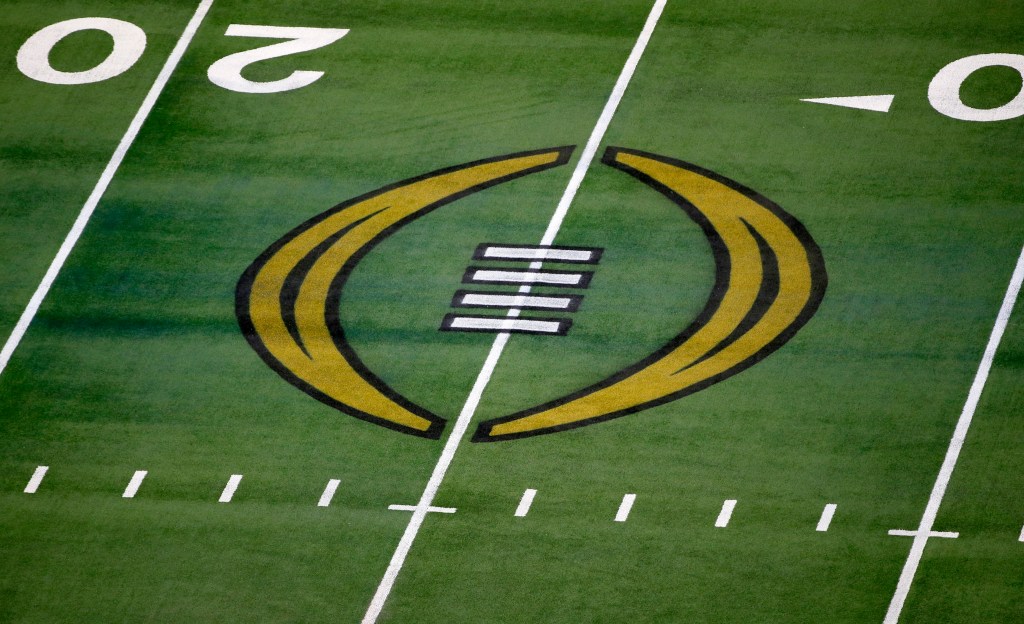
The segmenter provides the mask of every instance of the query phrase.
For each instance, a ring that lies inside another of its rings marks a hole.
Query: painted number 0
[[[938,72],[929,85],[928,98],[931,105],[939,113],[958,120],[986,122],[1009,120],[1024,115],[1024,86],[1011,101],[1001,106],[989,109],[979,109],[964,104],[960,97],[961,86],[970,75],[983,68],[995,66],[1005,66],[1014,69],[1024,78],[1024,56],[1016,54],[996,53],[994,54],[981,54],[962,58],[947,65]]]
[[[16,60],[18,69],[29,78],[50,84],[69,85],[93,83],[109,79],[128,71],[141,57],[146,45],[146,35],[138,26],[121,20],[91,17],[67,20],[45,27],[31,36],[19,49]],[[274,93],[288,91],[308,86],[323,76],[323,72],[297,70],[281,80],[261,82],[246,79],[240,74],[244,68],[256,62],[322,48],[344,37],[350,30],[340,29],[266,26],[233,24],[227,28],[225,36],[282,39],[287,40],[258,48],[229,55],[213,63],[208,70],[208,78],[216,85],[229,90],[245,93]],[[77,72],[65,72],[53,68],[49,58],[54,46],[69,35],[86,30],[99,30],[113,37],[114,46],[107,58],[91,69]]]

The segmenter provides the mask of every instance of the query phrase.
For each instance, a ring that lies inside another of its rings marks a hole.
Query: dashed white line
[[[219,502],[224,503],[230,503],[244,475],[234,474],[229,479],[219,499]]]
[[[715,527],[719,528],[723,528],[727,527],[738,500],[730,499],[724,501],[721,511],[715,523]]]
[[[894,529],[887,532],[891,536],[910,537],[918,537],[920,530],[906,530]],[[930,531],[927,537],[953,539],[957,539],[959,536],[959,532],[950,532]]]
[[[932,536],[934,524],[940,507],[986,383],[993,361],[1024,281],[1024,248],[1022,248],[983,355],[932,490],[895,591],[884,619],[884,624],[896,624],[899,618],[924,551],[928,539]]]
[[[48,466],[38,466],[31,477],[24,490],[24,493],[32,494],[36,493],[48,470]]]
[[[139,489],[148,472],[144,470],[137,470],[133,475],[121,497],[130,499],[134,497]]]
[[[328,507],[332,500],[340,483],[340,479],[330,479],[321,496],[318,502],[318,507]]]
[[[614,521],[619,522],[624,522],[627,520],[633,505],[636,499],[636,494],[630,493],[624,495],[617,512]]]
[[[538,490],[534,489],[526,489],[523,494],[514,515],[516,517],[525,517],[528,513]]]
[[[430,506],[425,510],[429,513],[441,513],[452,514],[457,512],[457,508],[445,507]],[[416,505],[411,505],[393,504],[388,507],[389,510],[400,511],[408,511],[415,512],[420,508]]]
[[[831,503],[825,505],[815,531],[822,532],[827,532],[832,520],[837,507],[837,505]]]
[[[509,333],[500,333],[495,338],[492,347],[448,438],[419,502],[365,613],[362,624],[374,624],[379,616],[437,492],[471,421],[484,391],[510,337]],[[659,20],[667,0],[655,0],[642,30],[620,74],[592,132],[555,211],[541,240],[540,245],[552,245],[575,195],[594,157]],[[524,294],[529,292],[529,285],[522,285],[519,291]],[[518,316],[518,309],[509,310],[509,316]]]

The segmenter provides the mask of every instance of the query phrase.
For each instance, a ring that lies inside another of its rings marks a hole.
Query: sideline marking
[[[82,234],[95,209],[102,198],[149,114],[177,66],[214,0],[202,0],[193,15],[146,96],[91,193],[18,321],[0,352],[0,376],[2,374],[66,261]]]
[[[614,519],[617,522],[625,522],[628,518],[630,512],[636,498],[636,494],[625,494],[622,500],[620,506]]]
[[[24,493],[33,494],[37,491],[42,481],[48,470],[48,466],[38,466],[34,472],[24,490]]]
[[[134,473],[123,494],[122,497],[130,499],[134,497],[148,473],[146,470],[139,470]]]
[[[362,620],[362,624],[375,624],[379,616],[445,475],[466,432],[484,391],[510,337],[510,333],[499,333],[495,338],[484,364],[446,441],[440,457],[427,483],[426,487]],[[585,147],[541,241],[540,245],[552,245],[575,195],[593,159],[658,22],[667,0],[655,0],[642,30],[619,76]],[[520,286],[520,293],[529,293],[529,285]],[[518,309],[511,309],[508,316],[518,316]],[[530,268],[539,268],[540,262],[533,262]]]
[[[232,498],[240,483],[244,475],[234,474],[229,479],[220,497],[218,502],[225,503],[231,502]]]
[[[875,95],[870,96],[834,97],[801,99],[802,102],[815,103],[886,113],[889,111],[894,99],[895,95]]]
[[[735,499],[730,499],[724,501],[721,511],[715,523],[715,528],[723,528],[727,527],[737,502]]]
[[[825,505],[822,513],[816,528],[816,531],[821,532],[827,532],[837,507],[837,504],[830,503]]]
[[[884,624],[897,624],[928,539],[935,536],[932,531],[937,514],[962,448],[986,382],[997,350],[1012,313],[1024,279],[1024,248],[1022,248],[985,350],[948,448],[925,509],[918,529],[914,534],[914,539],[884,620]]]
[[[340,483],[340,479],[330,479],[318,502],[318,507],[328,507],[332,500]]]
[[[452,514],[457,512],[457,508],[445,507],[440,507],[431,506],[426,509],[427,513],[441,513]],[[405,505],[393,504],[388,507],[389,510],[402,511],[410,511],[414,512],[419,509],[419,505]]]
[[[524,492],[516,510],[514,514],[515,517],[525,517],[528,513],[537,492],[537,489],[526,489]]]

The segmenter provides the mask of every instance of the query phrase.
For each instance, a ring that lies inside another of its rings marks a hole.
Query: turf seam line
[[[884,624],[897,624],[928,539],[933,536],[934,523],[987,380],[995,355],[1007,326],[1024,280],[1024,248],[1022,248],[1000,308],[988,342],[971,387],[925,509],[918,529],[914,534],[912,545],[884,620]]]
[[[212,4],[214,0],[202,0],[193,15],[147,94],[89,196],[41,281],[0,352],[0,376],[4,372],[11,358],[70,254],[76,245],[90,219],[160,95],[180,61]]]
[[[428,481],[426,486],[362,620],[362,624],[375,624],[379,616],[449,467],[474,415],[483,393],[510,337],[510,333],[499,333],[495,338],[484,364],[446,441],[440,457]],[[551,245],[593,159],[658,22],[667,0],[655,0],[643,27],[602,111],[544,234],[540,245]],[[512,308],[508,313],[509,318],[518,316],[519,310]],[[520,286],[520,292],[529,292],[529,285]],[[540,268],[541,263],[533,262],[530,268]]]

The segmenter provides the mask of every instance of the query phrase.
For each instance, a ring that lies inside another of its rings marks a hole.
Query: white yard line
[[[528,513],[538,490],[534,489],[526,489],[523,494],[521,499],[514,514],[515,517],[525,517]]]
[[[146,470],[138,470],[133,475],[122,496],[124,498],[134,498],[148,473]]]
[[[340,479],[330,479],[318,502],[318,507],[328,507],[330,504],[340,484]]]
[[[821,532],[827,532],[829,528],[837,507],[837,505],[831,503],[825,505],[822,513],[816,528],[816,531]]]
[[[636,498],[636,494],[631,493],[624,495],[614,519],[615,522],[626,522]]]
[[[922,556],[928,538],[936,536],[933,530],[935,520],[963,445],[989,374],[993,361],[1024,281],[1024,249],[1022,249],[1003,300],[987,345],[968,395],[925,509],[918,529],[914,534],[912,545],[884,620],[884,624],[897,624]]]
[[[726,528],[737,503],[737,500],[733,499],[729,499],[724,501],[721,511],[715,523],[715,528]]]
[[[235,493],[243,478],[243,475],[237,474],[233,474],[229,479],[219,498],[219,503],[230,503]]]
[[[144,123],[190,43],[214,0],[202,0],[154,82],[87,200],[8,339],[0,352],[0,374],[1,376],[70,254],[80,238],[96,207],[102,198]]]
[[[38,466],[34,472],[24,490],[24,493],[32,494],[36,493],[44,478],[48,470],[48,466]]]
[[[496,336],[483,366],[456,421],[417,506],[362,620],[362,624],[374,624],[379,616],[438,490],[474,415],[483,393],[510,337],[509,333],[501,333]],[[658,22],[667,0],[656,0],[593,131],[541,241],[540,245],[551,245],[593,159]],[[514,316],[515,310],[510,310],[509,316]]]

